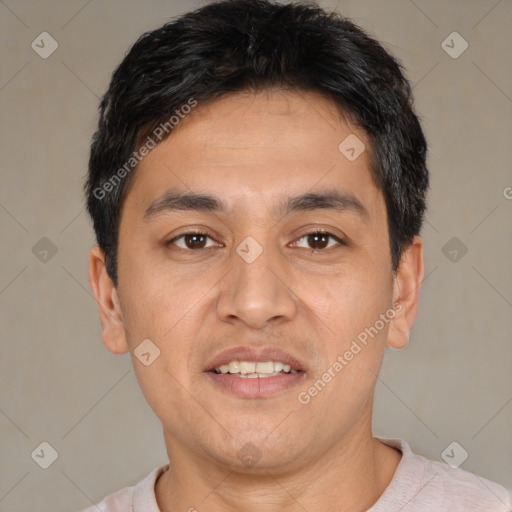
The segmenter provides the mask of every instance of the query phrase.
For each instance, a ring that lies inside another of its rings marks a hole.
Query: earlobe
[[[96,245],[90,250],[89,267],[89,282],[99,308],[103,343],[110,352],[117,354],[127,353],[129,349],[126,339],[121,307],[117,292],[113,282],[107,272],[106,268],[104,252]]]
[[[408,342],[410,333],[415,320],[418,308],[421,285],[424,275],[423,241],[421,237],[415,236],[413,241],[403,252],[401,261],[394,280],[393,303],[398,307],[394,307],[395,315],[391,321],[389,327],[387,344],[391,347],[398,349],[406,346]]]

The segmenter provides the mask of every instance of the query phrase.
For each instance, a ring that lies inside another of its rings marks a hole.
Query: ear
[[[89,282],[99,308],[103,343],[109,351],[115,354],[122,354],[128,352],[128,345],[126,339],[121,308],[117,292],[113,282],[107,272],[106,268],[104,252],[96,245],[90,250],[89,267]]]
[[[418,308],[420,291],[424,273],[423,242],[421,237],[415,236],[412,243],[405,249],[394,280],[393,293],[393,308],[396,312],[394,317],[390,322],[387,344],[391,347],[398,349],[407,345],[410,333],[415,320]]]

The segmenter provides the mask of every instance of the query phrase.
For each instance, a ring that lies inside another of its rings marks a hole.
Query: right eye
[[[175,245],[181,249],[186,250],[198,250],[208,248],[214,246],[215,244],[208,246],[204,245],[207,243],[207,239],[213,240],[207,233],[201,232],[188,232],[177,236],[166,242],[165,246]],[[178,241],[184,245],[178,245]]]

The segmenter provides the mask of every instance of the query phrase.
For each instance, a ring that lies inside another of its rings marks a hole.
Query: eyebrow
[[[314,193],[306,193],[296,196],[285,197],[273,208],[272,215],[281,218],[291,213],[318,210],[318,209],[355,213],[365,221],[369,221],[370,217],[368,211],[363,205],[353,194],[335,189]],[[143,218],[146,221],[161,214],[179,211],[190,211],[220,213],[228,211],[227,204],[221,199],[212,195],[180,192],[171,190],[165,193],[150,204],[145,211]]]

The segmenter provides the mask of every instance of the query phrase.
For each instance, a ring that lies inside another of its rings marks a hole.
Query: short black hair
[[[400,63],[375,40],[348,19],[336,12],[328,13],[313,2],[280,3],[274,0],[222,0],[210,3],[174,19],[155,30],[143,34],[136,42],[113,74],[110,85],[101,102],[98,128],[92,140],[87,180],[85,186],[87,209],[92,218],[98,245],[105,252],[107,272],[117,287],[117,248],[122,205],[132,182],[140,156],[137,150],[145,144],[147,150],[168,136],[181,117],[195,105],[213,101],[229,94],[270,89],[318,92],[332,100],[339,112],[364,129],[370,141],[369,151],[372,179],[383,193],[387,210],[392,270],[396,272],[404,250],[420,232],[425,210],[429,176],[426,164],[427,144],[418,119],[413,110],[412,90]]]

